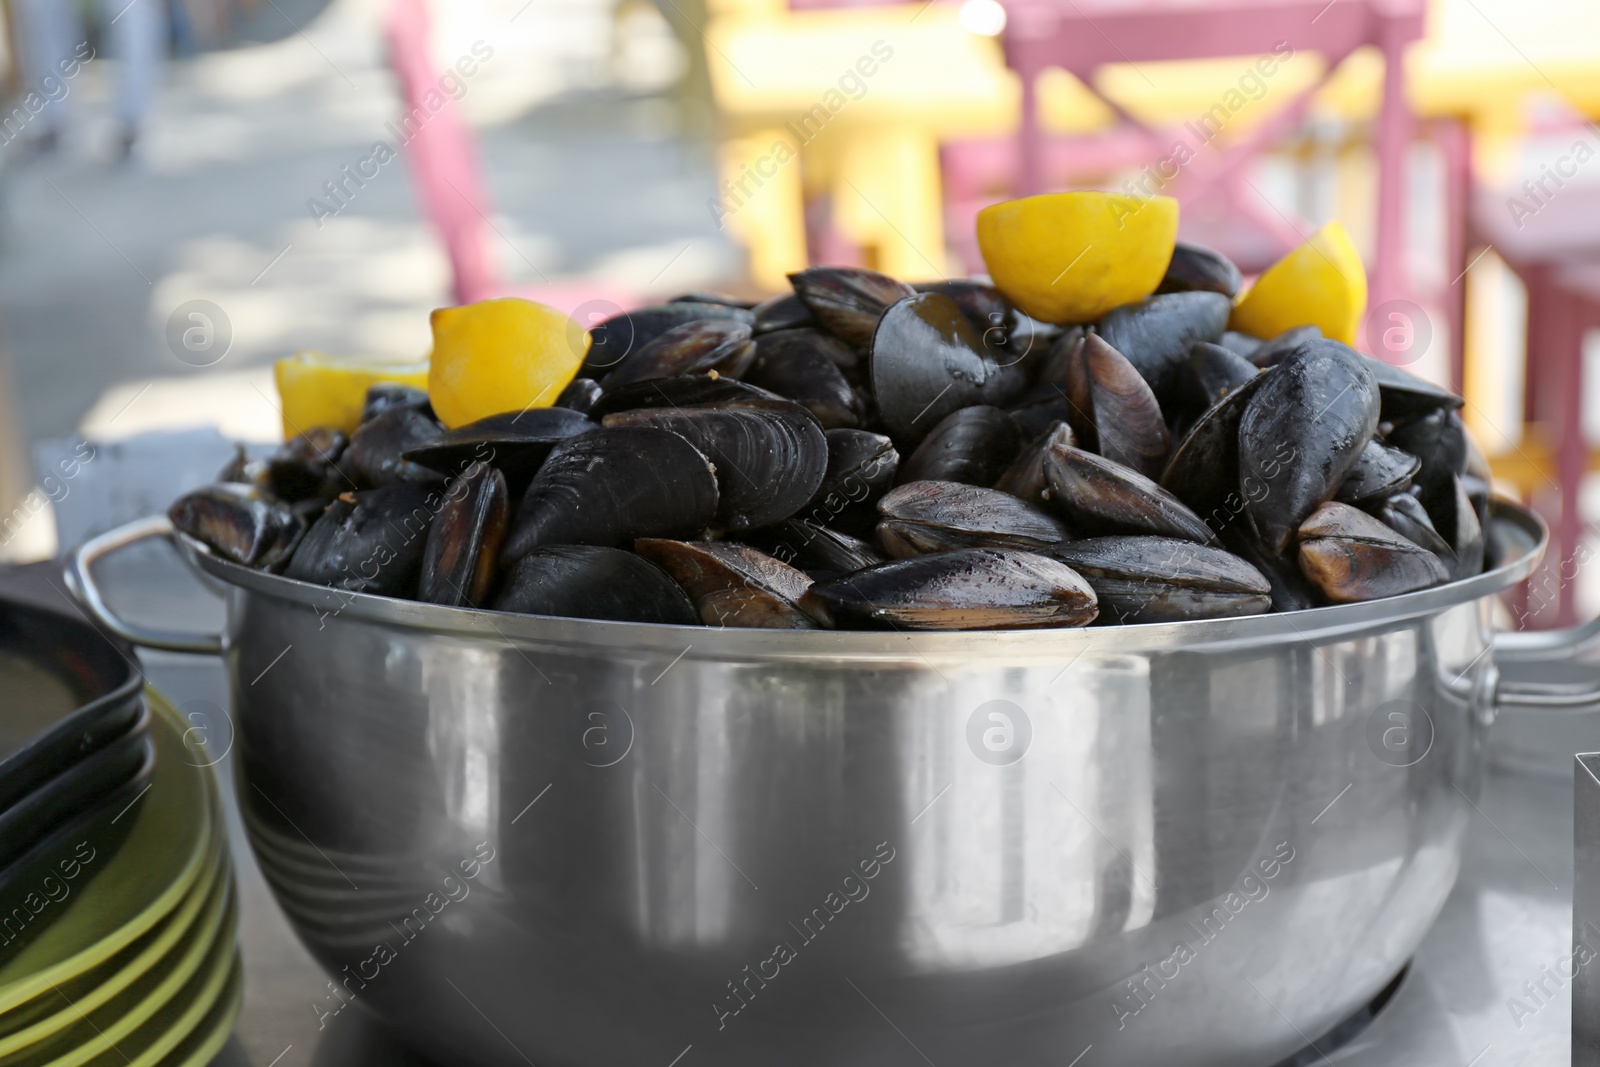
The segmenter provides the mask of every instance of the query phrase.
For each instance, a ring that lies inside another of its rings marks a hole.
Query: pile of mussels
[[[433,417],[426,394],[397,385],[374,387],[357,430],[312,429],[261,462],[239,457],[214,485],[181,498],[169,512],[176,527],[231,561],[340,589],[511,612],[658,623],[795,628],[995,629],[1218,618],[1388,597],[1471,575],[1483,569],[1489,472],[1459,418],[1460,398],[1305,327],[1265,340],[1225,330],[1240,273],[1216,252],[1180,244],[1160,290],[1087,326],[1053,327],[1026,319],[992,286],[971,280],[912,285],[863,269],[814,268],[792,276],[794,292],[754,305],[699,292],[600,323],[581,371],[553,407],[510,412],[448,431]]]

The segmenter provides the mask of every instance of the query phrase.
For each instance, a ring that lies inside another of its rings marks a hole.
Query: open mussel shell
[[[606,546],[558,544],[541,547],[519,558],[508,570],[492,606],[494,610],[527,614],[670,625],[697,625],[701,617],[686,592],[660,568],[633,552]]]
[[[978,405],[953,412],[940,421],[901,465],[899,479],[902,483],[929,480],[958,482],[988,487],[1003,474],[1020,452],[1022,444],[1020,432],[1009,414],[995,407]]]
[[[343,491],[356,488],[356,484],[337,466],[349,442],[347,435],[333,427],[317,427],[303,432],[283,443],[267,458],[263,487],[278,499],[290,503],[334,496]]]
[[[1244,513],[1246,496],[1258,494],[1263,489],[1258,477],[1241,478],[1239,446],[1239,427],[1245,411],[1256,391],[1275,371],[1261,373],[1226,395],[1201,414],[1172,455],[1159,483],[1207,521],[1213,529],[1221,530]]]
[[[442,504],[427,536],[419,578],[417,598],[422,601],[457,606],[484,607],[495,572],[500,548],[510,524],[510,499],[506,478],[500,470],[479,462],[451,481],[444,491]]]
[[[295,550],[284,573],[294,578],[355,592],[406,598],[414,597],[430,528],[443,503],[443,491],[410,482],[397,482],[385,487],[341,495],[316,519]]]
[[[1312,324],[1289,329],[1272,338],[1261,341],[1249,357],[1252,363],[1261,368],[1271,367],[1295,351],[1303,344],[1324,338],[1320,328]]]
[[[653,426],[602,428],[564,440],[555,446],[524,494],[501,559],[513,561],[546,544],[620,545],[644,536],[694,537],[715,522],[719,489],[711,461],[683,436]]]
[[[1206,543],[1215,543],[1215,536],[1204,521],[1173,495],[1134,469],[1074,447],[1057,445],[1051,449],[1042,462],[1048,489],[1046,507],[1085,534],[1150,534]]]
[[[1096,330],[1104,340],[1129,360],[1150,385],[1158,400],[1166,402],[1181,385],[1180,372],[1195,343],[1219,341],[1225,329],[1232,304],[1229,297],[1217,292],[1190,291],[1161,294],[1114,309],[1101,319]]]
[[[1303,573],[1331,602],[1347,603],[1386,598],[1442,584],[1451,578],[1441,558],[1403,537],[1378,520],[1344,503],[1328,502],[1311,515],[1299,529],[1299,562]]]
[[[386,409],[357,427],[339,461],[340,468],[362,488],[376,488],[400,482],[437,483],[442,479],[439,472],[407,458],[407,453],[438,441],[446,431],[432,416],[414,408],[398,406]]]
[[[411,408],[432,417],[433,413],[429,396],[425,390],[395,382],[378,382],[367,390],[359,422],[364,423],[385,411],[397,407]]]
[[[1099,604],[1101,623],[1155,623],[1254,615],[1270,611],[1273,605],[1271,583],[1254,567],[1230,552],[1189,541],[1149,536],[1110,536],[1060,544],[1047,549],[1047,554],[1070,565],[1093,587]]]
[[[600,384],[596,380],[580,377],[572,380],[558,397],[553,406],[555,408],[575,411],[586,415],[590,413],[601,397],[602,391]]]
[[[813,585],[811,593],[824,603],[837,624],[912,630],[982,630],[1082,626],[1094,620],[1098,609],[1091,585],[1064,563],[1034,553],[1004,548],[972,548],[932,554],[885,564]]]
[[[883,563],[887,560],[874,545],[845,532],[816,524],[808,520],[792,519],[751,535],[758,546],[774,558],[806,572],[813,577],[831,577]]]
[[[1242,276],[1236,265],[1220,252],[1198,245],[1177,241],[1165,275],[1156,291],[1159,294],[1192,291],[1206,291],[1218,293],[1230,298],[1236,296],[1242,284]]]
[[[1263,378],[1245,410],[1239,426],[1239,467],[1241,479],[1260,478],[1266,489],[1258,495],[1246,494],[1246,507],[1268,550],[1281,553],[1288,548],[1298,527],[1323,503],[1330,500],[1377,430],[1379,402],[1377,386],[1368,366],[1371,361],[1339,342],[1325,339],[1306,342]]]
[[[611,390],[642,381],[686,375],[711,370],[736,378],[748,366],[755,353],[751,327],[748,323],[729,319],[702,319],[676,326],[630,354],[601,380],[602,389]]]
[[[604,417],[605,427],[657,427],[683,436],[714,464],[719,495],[715,521],[724,531],[737,532],[770,525],[800,512],[822,483],[828,462],[828,444],[815,418],[798,404],[784,401],[760,406],[718,406],[633,409]]]
[[[833,526],[860,536],[869,536],[878,519],[874,507],[877,500],[894,485],[901,459],[889,437],[863,430],[833,429],[824,432],[828,452],[826,470],[821,484],[802,510],[794,517],[818,526]]]
[[[590,412],[590,417],[597,420],[614,413],[641,408],[741,405],[768,403],[785,404],[789,402],[776,394],[735,379],[715,374],[697,374],[642,381],[604,392]]]
[[[879,318],[887,307],[915,293],[910,286],[886,275],[866,269],[835,267],[816,267],[788,275],[797,296],[810,310],[825,329],[847,343],[864,350],[870,343]]]
[[[1032,440],[994,484],[994,488],[1034,505],[1043,504],[1048,486],[1044,471],[1044,463],[1051,450],[1059,446],[1072,447],[1076,444],[1072,429],[1064,422],[1057,422]]]
[[[1365,509],[1407,489],[1422,466],[1421,461],[1413,455],[1375,440],[1369,440],[1355,463],[1350,469],[1334,495],[1336,500]]]
[[[754,313],[750,310],[726,305],[691,302],[676,302],[619,313],[596,324],[589,331],[589,345],[578,377],[602,380],[626,359],[672,329],[697,320],[722,318],[747,323],[754,322]],[[582,351],[582,334],[569,338],[575,352]]]
[[[769,298],[751,309],[754,317],[753,331],[758,336],[771,332],[792,329],[816,327],[820,324],[808,306],[792,291]]]
[[[882,519],[877,529],[877,540],[888,556],[898,559],[957,548],[988,546],[1037,549],[1066,540],[1070,532],[1057,519],[1016,497],[999,490],[947,481],[916,481],[895,488],[878,501],[877,508]]]
[[[1397,421],[1424,414],[1443,408],[1452,409],[1460,408],[1464,403],[1463,398],[1396,366],[1374,359],[1369,366],[1379,386],[1381,398],[1381,419],[1385,421]]]
[[[558,442],[596,428],[596,424],[580,412],[567,408],[551,407],[501,413],[458,427],[405,454],[406,459],[445,475],[459,475],[478,461],[500,468],[513,492],[520,492]]]
[[[206,545],[221,557],[246,566],[273,569],[281,565],[295,549],[305,531],[306,523],[285,503],[265,496],[252,484],[222,483],[205,487],[182,496],[171,505],[167,515],[175,528]]]
[[[854,428],[860,425],[866,414],[865,405],[846,378],[835,356],[835,350],[853,362],[855,354],[836,339],[814,330],[793,330],[766,334],[756,341],[755,357],[741,377],[744,381],[800,404],[812,413],[824,428]]]
[[[1069,403],[1068,420],[1082,447],[1157,479],[1166,467],[1171,442],[1165,419],[1151,387],[1132,363],[1100,336],[1091,333],[1085,337],[1068,369],[1067,396]]]
[[[777,629],[817,629],[819,618],[806,610],[812,581],[805,573],[754,548],[737,543],[699,541],[689,542],[661,539],[643,539],[635,542],[635,550],[670,574],[690,595],[704,625]],[[826,618],[819,604],[812,610]]]
[[[907,297],[885,310],[872,337],[869,365],[873,392],[883,422],[897,442],[913,445],[951,412],[978,404],[1005,405],[1013,382],[985,350],[981,338],[952,299],[936,292]]]

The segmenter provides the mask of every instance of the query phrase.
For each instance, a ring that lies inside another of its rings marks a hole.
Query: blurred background
[[[1600,570],[1580,566],[1600,549],[1589,531],[1600,504],[1591,482],[1600,434],[1600,5],[1580,0],[684,0],[7,0],[0,114],[0,560],[36,559],[133,515],[163,510],[181,477],[209,481],[234,441],[279,439],[270,363],[299,348],[411,360],[427,355],[430,308],[509,292],[544,300],[586,321],[694,288],[760,296],[808,261],[865,265],[913,280],[980,272],[972,221],[982,205],[1023,193],[1090,186],[1179,197],[1184,238],[1215,246],[1255,274],[1330,219],[1342,219],[1364,254],[1372,285],[1363,349],[1467,393],[1467,421],[1492,456],[1500,491],[1535,502],[1558,533],[1550,562],[1516,608],[1525,625],[1553,625],[1600,611]],[[111,463],[69,464],[88,442]]]

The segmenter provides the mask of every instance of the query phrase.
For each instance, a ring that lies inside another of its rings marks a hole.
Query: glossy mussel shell
[[[1417,457],[1372,439],[1366,445],[1338,488],[1334,499],[1363,508],[1380,502],[1409,487],[1423,465]]]
[[[558,442],[593,429],[597,425],[580,412],[562,406],[501,413],[462,426],[405,453],[405,458],[442,474],[458,475],[479,461],[501,469],[514,492],[524,487]]]
[[[1451,577],[1441,558],[1406,539],[1376,519],[1346,504],[1331,501],[1317,510],[1299,529],[1299,561],[1302,572],[1331,602],[1346,603],[1391,597],[1441,584]]]
[[[1068,529],[1056,519],[1016,497],[999,490],[946,481],[916,481],[897,487],[877,502],[882,519],[876,532],[879,543],[891,558],[903,558],[951,549],[984,546],[1038,549],[1067,539]]]
[[[645,536],[693,537],[712,524],[717,512],[718,488],[711,461],[683,436],[655,427],[602,428],[558,443],[525,492],[501,557],[511,562],[545,544],[620,545]]]
[[[754,535],[758,545],[775,559],[805,571],[813,577],[824,576],[831,577],[883,563],[886,559],[875,546],[850,534],[800,519],[791,519]]]
[[[816,267],[788,275],[796,294],[826,330],[847,343],[863,349],[871,343],[875,326],[887,307],[915,293],[907,284],[875,271],[856,268]]]
[[[1323,503],[1330,500],[1373,436],[1378,424],[1379,399],[1377,386],[1368,365],[1371,361],[1335,340],[1309,341],[1279,363],[1256,390],[1239,422],[1240,478],[1259,478],[1266,487],[1260,494],[1246,494],[1248,511],[1267,548],[1280,554],[1290,546],[1297,528]]]
[[[751,324],[755,317],[753,311],[728,305],[690,301],[679,301],[615,314],[593,325],[589,330],[589,346],[578,376],[598,380],[603,379],[627,359],[671,329],[699,320],[718,318]],[[582,338],[580,334],[569,339],[577,352],[582,350]]]
[[[781,629],[815,629],[819,621],[804,608],[813,581],[803,572],[750,546],[728,542],[688,542],[660,539],[642,539],[635,543],[635,550],[664,569],[686,590],[696,605],[700,619],[705,625]]]
[[[1232,304],[1229,297],[1217,292],[1190,291],[1161,294],[1112,310],[1099,323],[1098,332],[1103,339],[1131,362],[1150,385],[1157,398],[1165,404],[1180,385],[1181,369],[1195,343],[1219,341],[1225,329]]]
[[[408,459],[408,453],[439,440],[446,431],[430,414],[410,406],[391,406],[356,427],[339,461],[340,468],[362,488],[377,488],[401,481],[436,483],[442,480],[441,473]]]
[[[873,335],[869,363],[872,386],[881,417],[891,436],[901,444],[915,444],[951,412],[978,404],[1003,405],[1012,382],[986,350],[978,333],[951,298],[938,293],[925,293],[905,298],[885,310]]]
[[[853,428],[859,426],[865,415],[865,407],[840,368],[841,358],[854,361],[854,353],[837,340],[814,330],[792,330],[767,334],[758,339],[754,359],[742,375],[743,380],[800,404],[812,413],[824,428]]]
[[[523,556],[509,569],[493,605],[495,610],[528,614],[671,625],[693,625],[701,621],[693,603],[683,589],[661,569],[633,552],[606,546],[580,545],[546,545]]]
[[[1183,540],[1148,536],[1110,536],[1056,545],[1047,554],[1068,564],[1088,581],[1098,597],[1101,623],[1167,622],[1261,614],[1272,609],[1272,588],[1267,578],[1243,559],[1220,549]]]
[[[1051,449],[1042,462],[1048,488],[1047,507],[1078,530],[1091,534],[1151,534],[1214,544],[1214,534],[1198,516],[1173,495],[1133,469],[1077,448],[1059,445]]]
[[[286,503],[335,496],[341,492],[359,487],[337,465],[349,443],[347,435],[333,427],[318,427],[306,430],[280,445],[266,461],[264,486],[273,496]]]
[[[1218,293],[1230,298],[1236,296],[1242,284],[1242,276],[1236,265],[1220,252],[1198,245],[1177,241],[1165,275],[1157,289],[1157,294],[1190,291],[1206,291]]]
[[[1226,395],[1201,414],[1172,455],[1159,483],[1202,517],[1213,529],[1221,530],[1244,513],[1245,495],[1259,491],[1253,475],[1251,484],[1245,484],[1240,471],[1239,427],[1245,411],[1254,394],[1275,371],[1269,370],[1254,377]],[[1292,452],[1292,446],[1285,444],[1285,454]]]
[[[253,485],[238,483],[220,483],[185,494],[170,506],[168,516],[175,528],[206,545],[221,557],[243,565],[271,569],[278,567],[296,547],[305,530],[305,522],[286,504],[262,495]]]
[[[1132,363],[1097,334],[1085,336],[1067,367],[1068,420],[1081,447],[1132,468],[1151,478],[1159,478],[1165,468],[1171,444],[1165,418],[1150,386]]]
[[[902,482],[930,480],[961,482],[989,487],[1004,473],[1020,452],[1022,442],[1020,433],[1013,419],[1005,410],[985,405],[978,405],[953,412],[936,425],[901,466],[899,477]]]
[[[696,320],[673,328],[631,354],[601,380],[602,389],[610,390],[641,381],[685,375],[713,369],[735,377],[749,364],[755,353],[751,324],[726,318]]]
[[[418,600],[455,606],[484,607],[493,580],[501,546],[510,523],[510,498],[506,478],[500,470],[480,462],[469,467],[463,474],[451,480],[445,490],[443,503],[427,537],[418,584]]]
[[[811,593],[824,602],[837,625],[910,630],[972,630],[1080,626],[1094,620],[1097,610],[1094,592],[1086,581],[1066,564],[1034,553],[1002,548],[970,548],[927,555],[881,565],[814,585]]]
[[[414,596],[429,531],[444,501],[442,487],[429,488],[412,482],[398,482],[382,488],[346,494],[334,500],[307,531],[284,572],[287,576],[355,592],[410,598]]]

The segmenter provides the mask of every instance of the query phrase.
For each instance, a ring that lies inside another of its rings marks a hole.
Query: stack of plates
[[[226,1042],[240,1003],[240,971],[235,941],[236,899],[214,778],[198,752],[185,745],[185,724],[155,691],[142,691],[123,650],[73,620],[0,601],[0,693],[6,693],[0,724],[0,1067],[202,1067]]]

